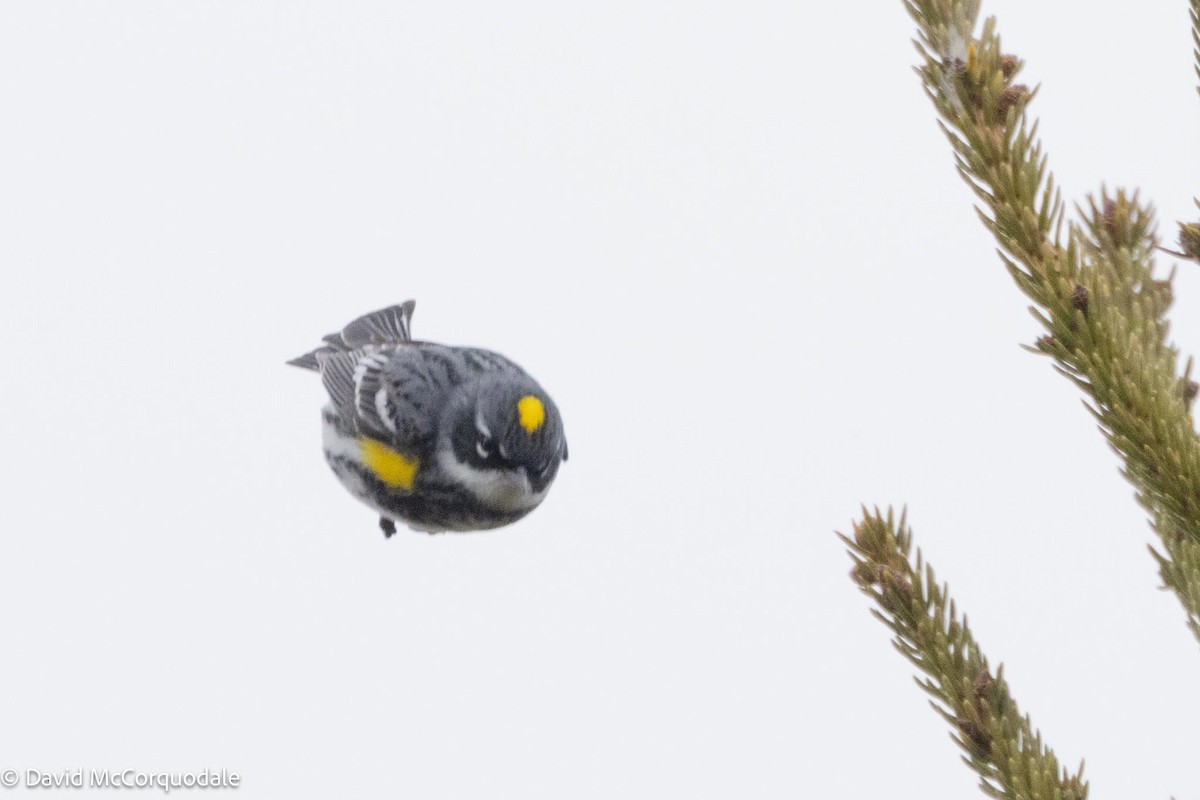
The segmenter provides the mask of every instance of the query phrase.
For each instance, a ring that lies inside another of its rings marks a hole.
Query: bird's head
[[[450,411],[450,443],[458,472],[482,500],[498,506],[536,505],[555,477],[560,463],[567,459],[567,446],[559,411],[547,393],[531,377],[505,372],[485,375],[463,389]]]

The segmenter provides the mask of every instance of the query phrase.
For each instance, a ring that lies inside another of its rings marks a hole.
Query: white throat
[[[481,469],[457,460],[451,448],[443,447],[438,454],[438,462],[441,469],[452,481],[468,490],[483,504],[494,509],[511,512],[528,510],[538,505],[547,491],[534,492],[524,469],[513,470],[501,469]]]

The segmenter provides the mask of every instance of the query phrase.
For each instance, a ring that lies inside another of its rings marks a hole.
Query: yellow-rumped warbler
[[[524,517],[542,501],[568,453],[560,414],[549,396],[524,370],[500,354],[483,349],[449,346],[411,340],[409,329],[414,300],[359,317],[339,332],[324,337],[324,346],[286,363],[320,372],[331,401],[323,410],[323,441],[326,460],[346,488],[381,515],[379,524],[387,537],[395,533],[395,520],[424,532],[485,530],[500,527]]]

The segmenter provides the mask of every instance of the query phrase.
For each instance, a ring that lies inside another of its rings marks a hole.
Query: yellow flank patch
[[[526,395],[518,400],[517,407],[521,426],[531,435],[541,427],[545,418],[545,409],[539,398],[533,395]]]
[[[412,490],[419,463],[417,459],[410,459],[385,444],[366,437],[359,437],[364,464],[381,481],[389,487]]]

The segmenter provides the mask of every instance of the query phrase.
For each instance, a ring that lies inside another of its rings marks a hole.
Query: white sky
[[[834,529],[848,530],[860,502],[908,504],[919,543],[966,610],[984,647],[1066,764],[1087,756],[1094,798],[1194,796],[1198,652],[1174,596],[1159,591],[1144,516],[1072,386],[1018,346],[1039,334],[975,215],[914,74],[911,25],[899,1],[879,3],[515,3],[6,3],[0,15],[0,337],[7,344],[0,433],[4,485],[0,548],[0,769],[230,769],[244,775],[237,797],[971,797],[975,781],[852,582]],[[359,313],[415,296],[417,337],[496,348],[525,365],[558,399],[573,455],[543,507],[517,526],[476,536],[379,535],[374,516],[337,485],[319,454],[320,381],[283,363]],[[1026,58],[1053,170],[1071,200],[1107,183],[1137,187],[1157,204],[1168,239],[1199,188],[1197,107],[1184,2],[992,2],[1007,48]],[[1200,272],[1181,267],[1173,332],[1185,351],[1200,351]]]

